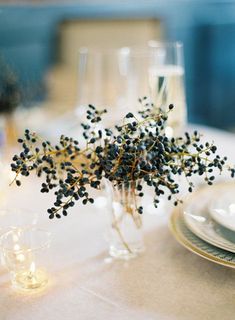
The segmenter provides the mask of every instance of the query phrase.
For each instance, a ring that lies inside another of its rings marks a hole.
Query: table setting
[[[188,206],[186,205],[182,212],[174,212],[172,215],[170,224],[172,229],[172,232],[181,244],[185,245],[189,249],[205,258],[228,267],[234,267],[234,239],[233,220],[230,208],[233,204],[233,199],[230,193],[234,186],[233,184],[219,184],[215,186],[215,190],[201,190],[196,194],[195,199],[191,199]],[[226,192],[221,197],[222,199],[215,198],[222,192]],[[219,216],[220,223],[216,222],[214,216]]]
[[[126,101],[122,95],[115,105],[115,110],[125,101],[119,116],[109,108],[100,108],[101,99],[100,92],[97,101],[86,102],[87,97],[80,92],[80,97],[84,98],[74,112],[52,121],[51,128],[57,128],[61,135],[56,136],[49,127],[25,128],[17,138],[17,146],[8,150],[8,160],[2,161],[3,182],[0,188],[0,249],[1,261],[0,284],[0,313],[3,320],[40,319],[127,319],[131,317],[138,319],[212,319],[230,319],[235,312],[233,283],[235,262],[235,246],[234,157],[231,146],[234,141],[234,134],[201,126],[191,125],[185,126],[186,110],[183,87],[167,77],[182,77],[184,73],[182,67],[181,44],[159,44],[151,42],[150,55],[151,66],[148,70],[151,96],[135,96],[137,86],[132,66],[144,57],[142,51],[124,48],[114,54],[118,57],[120,73],[131,93]],[[86,67],[88,51],[83,48],[80,53],[82,69],[79,79],[84,85]],[[177,63],[164,60],[164,53],[173,47],[180,59]],[[161,71],[164,66],[173,66],[181,67],[180,74],[168,74],[172,69],[167,68],[161,76],[155,70]],[[100,60],[93,51],[90,59],[99,60],[98,70],[103,72],[100,61],[106,61],[107,53]],[[86,83],[84,91],[87,95],[89,87]],[[94,88],[91,101],[96,96]],[[69,117],[73,121],[69,127]],[[69,135],[70,127],[73,135]]]

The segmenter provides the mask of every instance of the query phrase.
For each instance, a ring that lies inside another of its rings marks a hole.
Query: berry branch
[[[144,197],[143,185],[153,188],[155,194],[153,201],[156,208],[159,204],[159,199],[164,193],[168,193],[168,200],[174,199],[175,206],[182,201],[176,198],[180,187],[176,180],[176,176],[184,175],[188,184],[188,191],[192,193],[194,185],[189,179],[196,175],[202,176],[207,185],[212,185],[215,179],[215,170],[221,173],[223,169],[229,170],[232,177],[235,177],[235,169],[226,165],[227,158],[218,156],[216,146],[210,142],[202,143],[200,134],[196,131],[190,135],[187,131],[183,137],[173,138],[166,137],[165,131],[168,115],[175,106],[171,104],[166,112],[160,109],[156,109],[153,104],[147,102],[147,98],[145,97],[139,100],[141,106],[137,116],[130,112],[124,117],[122,125],[116,125],[114,131],[109,128],[97,129],[97,124],[102,121],[102,117],[106,110],[99,111],[90,104],[87,109],[87,123],[82,123],[83,135],[86,142],[86,148],[80,148],[78,140],[62,135],[57,145],[53,146],[49,141],[45,141],[34,133],[26,129],[23,138],[18,139],[22,149],[19,155],[14,155],[11,167],[16,175],[12,182],[21,185],[20,176],[28,176],[33,172],[39,177],[43,177],[41,188],[41,193],[47,193],[54,189],[55,199],[54,205],[48,209],[49,218],[61,218],[62,215],[67,216],[69,208],[74,206],[75,202],[80,200],[84,205],[95,200],[89,196],[89,187],[100,189],[102,179],[109,179],[115,186],[132,185],[134,196]],[[136,208],[141,215],[143,207]]]

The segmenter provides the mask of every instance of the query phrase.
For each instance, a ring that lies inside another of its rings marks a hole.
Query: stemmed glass
[[[102,109],[105,108],[110,111],[108,117],[103,121],[110,127],[117,119],[121,119],[127,111],[135,110],[138,94],[133,98],[136,93],[135,83],[133,81],[130,71],[130,63],[129,59],[130,49],[126,48],[103,50],[81,48],[79,52],[78,86],[78,105],[77,110],[80,117],[82,116],[85,107],[89,104],[93,104],[98,108]]]
[[[127,112],[136,112],[138,105],[138,97],[147,96],[158,107],[165,109],[172,103],[176,106],[169,118],[167,130],[168,135],[178,135],[184,126],[186,121],[186,108],[184,84],[183,48],[181,43],[166,43],[151,41],[145,48],[131,47],[125,47],[117,49],[104,50],[96,49],[81,48],[79,52],[78,87],[78,97],[77,114],[81,119],[84,115],[84,108],[88,103],[93,104],[100,108],[106,108],[110,111],[104,123],[111,127],[114,122],[122,119]]]

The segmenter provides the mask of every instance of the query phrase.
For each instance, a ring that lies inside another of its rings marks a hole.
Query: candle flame
[[[35,262],[32,262],[30,266],[30,273],[33,273],[31,274],[35,273]]]
[[[21,250],[20,249],[20,248],[19,244],[15,244],[14,246],[14,250],[17,251]]]

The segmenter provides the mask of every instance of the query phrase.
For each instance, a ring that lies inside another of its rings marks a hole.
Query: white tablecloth
[[[51,204],[52,196],[45,196],[39,193],[37,179],[26,180],[22,188],[11,187],[11,191],[7,190],[8,206],[28,206],[38,211],[40,215],[40,226],[52,232],[53,238],[51,249],[51,256],[50,281],[48,286],[43,292],[32,295],[13,291],[10,285],[8,272],[1,266],[0,273],[0,320],[91,320],[160,319],[205,320],[209,319],[230,320],[235,318],[235,274],[234,270],[207,261],[193,254],[178,244],[169,231],[167,225],[170,210],[165,210],[154,215],[145,214],[145,235],[146,251],[143,256],[129,262],[115,261],[108,259],[107,246],[103,236],[107,222],[107,215],[104,210],[93,206],[76,206],[68,217],[58,220],[49,221],[45,210]],[[214,140],[219,147],[219,153],[228,155],[231,160],[235,160],[234,147],[235,135],[205,128],[201,128],[208,140]]]

